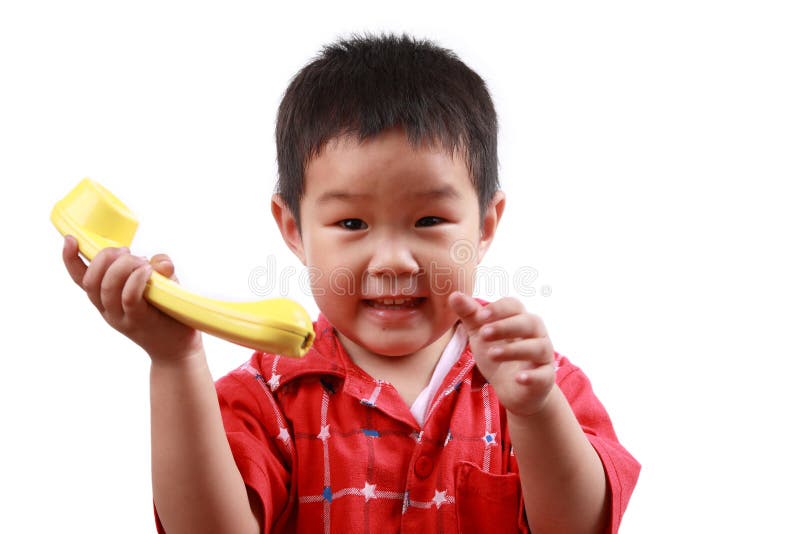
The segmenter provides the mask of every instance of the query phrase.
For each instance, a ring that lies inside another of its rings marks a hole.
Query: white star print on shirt
[[[370,484],[366,481],[364,487],[360,492],[364,497],[366,503],[371,498],[376,498],[375,492],[376,484]]]
[[[447,490],[441,491],[435,489],[435,494],[432,501],[436,505],[437,509],[445,502],[447,501],[447,495],[446,497]]]
[[[268,382],[268,384],[272,391],[275,391],[278,387],[280,383],[280,381],[281,375],[273,373],[270,378]]]

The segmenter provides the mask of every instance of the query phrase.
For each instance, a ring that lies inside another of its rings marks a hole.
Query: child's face
[[[481,220],[478,198],[463,159],[437,149],[412,147],[402,130],[389,130],[361,144],[351,138],[339,138],[326,145],[320,155],[309,163],[305,176],[305,193],[300,205],[302,236],[297,232],[296,223],[278,200],[273,209],[287,242],[307,268],[318,307],[342,336],[374,354],[385,356],[401,356],[415,353],[438,339],[453,326],[457,316],[447,307],[447,296],[455,289],[471,294],[476,266],[490,243],[504,204],[503,193],[499,193]]]

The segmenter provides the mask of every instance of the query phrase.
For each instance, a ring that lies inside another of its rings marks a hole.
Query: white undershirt
[[[423,426],[425,416],[435,395],[447,374],[463,352],[467,342],[467,336],[461,324],[459,323],[454,334],[444,349],[440,358],[434,370],[429,383],[419,394],[411,406],[410,411],[420,426]]]

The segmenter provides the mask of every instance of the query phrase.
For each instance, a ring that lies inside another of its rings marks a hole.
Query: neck
[[[434,369],[445,347],[452,337],[455,330],[455,326],[446,331],[442,336],[430,344],[411,354],[396,356],[387,356],[371,352],[337,332],[337,336],[353,362],[372,377],[392,384],[406,402],[410,406],[422,390],[429,382]]]

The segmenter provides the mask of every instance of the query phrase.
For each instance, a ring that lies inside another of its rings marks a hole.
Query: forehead
[[[431,198],[450,199],[477,197],[464,159],[460,152],[451,152],[437,144],[424,144],[416,146],[409,142],[403,130],[392,128],[362,142],[350,136],[336,138],[328,142],[306,167],[304,197],[317,202],[333,198],[354,197],[370,198],[383,195],[400,196],[423,196]]]

